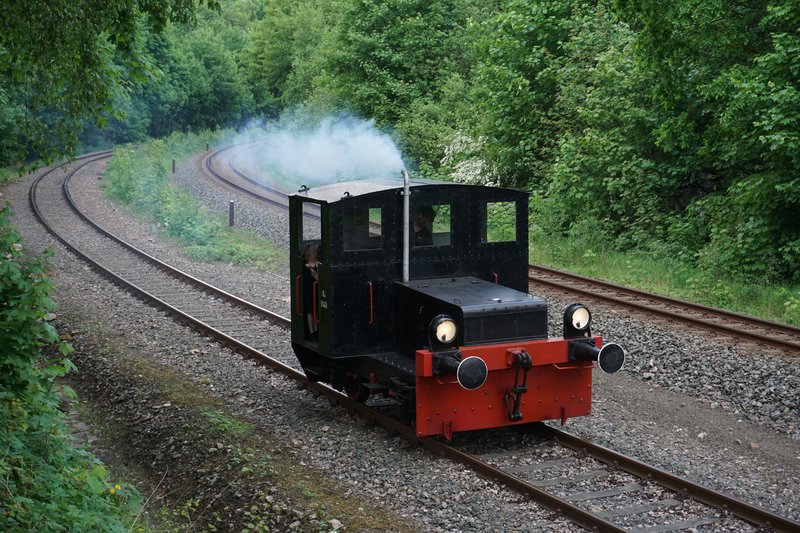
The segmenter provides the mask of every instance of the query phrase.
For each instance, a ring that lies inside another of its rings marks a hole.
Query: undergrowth
[[[107,194],[114,200],[130,206],[137,212],[153,219],[166,234],[174,238],[183,245],[190,258],[202,261],[223,261],[238,264],[250,264],[269,270],[278,260],[279,255],[271,245],[251,230],[227,226],[227,214],[214,213],[185,191],[170,184],[168,178],[173,158],[179,161],[218,143],[225,137],[220,133],[203,132],[186,134],[176,133],[165,139],[155,140],[139,145],[128,145],[115,148],[113,159],[109,163],[102,183]]]
[[[140,501],[139,495],[133,488],[109,482],[108,470],[90,452],[73,447],[62,413],[58,408],[60,400],[54,389],[54,381],[76,367],[66,358],[73,348],[65,342],[61,342],[56,356],[43,356],[43,349],[60,341],[57,332],[49,322],[55,318],[55,305],[48,295],[53,287],[46,274],[45,258],[30,257],[25,254],[21,237],[9,222],[12,213],[5,207],[0,210],[0,343],[3,349],[0,365],[0,508],[0,531],[127,531],[134,523]],[[64,386],[60,393],[74,398],[74,390]]]
[[[36,160],[4,167],[0,167],[0,185],[15,182],[19,180],[27,173],[44,166],[44,162],[40,160]]]
[[[759,284],[731,279],[695,266],[693,262],[677,256],[671,256],[668,250],[635,250],[624,252],[616,251],[611,243],[605,241],[600,231],[587,225],[576,228],[566,236],[554,236],[533,222],[530,233],[530,262],[540,264],[645,290],[714,307],[723,308],[766,319],[800,326],[800,286]]]

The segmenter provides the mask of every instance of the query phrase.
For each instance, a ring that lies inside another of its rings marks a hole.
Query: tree
[[[464,87],[463,80],[468,79],[471,66],[468,22],[482,13],[480,5],[450,0],[423,1],[419,0],[352,0],[344,5],[340,21],[325,52],[326,78],[317,84],[359,115],[375,118],[379,126],[394,130],[405,153],[411,161],[430,167],[436,167],[456,126],[447,122],[460,113],[446,104],[466,105],[464,92],[454,99],[450,89],[456,86]]]
[[[173,47],[180,56],[179,66],[184,69],[182,83],[188,96],[180,112],[184,128],[212,129],[225,125],[237,123],[252,107],[252,97],[241,76],[232,53],[227,50],[219,37],[207,30],[201,29],[193,32],[182,32],[169,36]]]
[[[123,69],[135,79],[144,77],[149,68],[136,53],[137,22],[142,21],[153,31],[160,32],[168,21],[189,21],[194,13],[195,0],[112,0],[101,2],[82,0],[13,0],[5,2],[0,12],[0,91],[13,96],[14,104],[25,111],[20,125],[27,150],[47,160],[74,152],[81,122],[87,118],[102,126],[113,111],[111,105],[115,98],[129,88],[130,80],[121,76]],[[125,69],[114,63],[115,52],[124,62]],[[204,0],[207,5],[218,6],[218,0]]]
[[[653,74],[652,96],[665,115],[654,132],[658,146],[669,152],[674,161],[670,171],[688,186],[695,185],[696,197],[686,210],[688,222],[677,222],[672,226],[680,237],[700,227],[707,228],[708,240],[689,252],[698,253],[705,265],[716,273],[760,280],[800,280],[800,222],[795,214],[800,210],[800,77],[800,5],[790,0],[763,0],[747,2],[706,2],[678,1],[667,5],[651,0],[617,0],[618,13],[637,30],[636,51],[643,68]]]
[[[574,27],[573,9],[580,4],[580,0],[548,0],[532,2],[525,0],[506,0],[482,25],[481,37],[478,43],[478,61],[475,84],[477,111],[482,118],[478,134],[486,139],[485,149],[501,183],[542,188],[546,182],[546,176],[553,159],[553,152],[559,132],[554,128],[548,117],[558,97],[558,69],[564,52],[563,43]]]
[[[300,2],[279,0],[267,5],[263,18],[254,23],[249,36],[249,42],[242,54],[242,64],[245,68],[244,73],[254,95],[256,111],[268,116],[276,116],[284,109],[299,105],[307,101],[313,90],[313,79],[322,73],[324,50],[337,23],[339,6],[337,2],[329,0],[308,0]]]
[[[555,73],[558,95],[547,119],[557,133],[553,158],[547,173],[547,195],[556,227],[560,230],[577,232],[592,228],[593,240],[603,234],[622,247],[646,247],[652,240],[665,237],[666,219],[674,211],[676,199],[680,196],[678,184],[669,179],[665,167],[668,156],[656,146],[652,133],[660,118],[647,94],[651,81],[638,67],[630,49],[635,35],[626,25],[619,24],[605,5],[578,7],[573,14],[574,29],[561,45],[563,55]]]

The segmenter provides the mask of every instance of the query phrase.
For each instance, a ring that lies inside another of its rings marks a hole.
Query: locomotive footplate
[[[344,388],[353,399],[360,398],[364,400],[371,394],[388,394],[393,388],[390,384],[395,380],[408,380],[414,369],[413,362],[399,354],[387,352],[375,354],[365,354],[353,356],[330,358],[330,382],[335,389],[340,390]]]

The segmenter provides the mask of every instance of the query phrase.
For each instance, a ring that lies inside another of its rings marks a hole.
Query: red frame
[[[455,432],[522,424],[551,419],[561,420],[562,424],[570,417],[588,415],[591,407],[593,361],[568,362],[568,340],[557,338],[500,344],[459,347],[462,357],[477,356],[486,362],[489,372],[486,382],[478,389],[468,390],[458,385],[455,375],[433,376],[433,353],[427,350],[417,350],[416,355],[416,432],[418,436],[424,436],[444,434],[448,439]],[[528,373],[527,382],[528,392],[523,394],[520,409],[522,420],[512,422],[509,418],[504,397],[515,384],[516,355],[521,349],[531,356],[533,366]],[[594,336],[595,346],[601,346],[601,338]]]
[[[303,313],[301,309],[301,305],[302,299],[300,291],[300,286],[301,276],[297,275],[295,279],[295,290],[296,312],[297,316],[303,316]]]
[[[313,286],[313,322],[316,323],[320,322],[318,318],[317,311],[317,297],[318,281],[314,281]]]

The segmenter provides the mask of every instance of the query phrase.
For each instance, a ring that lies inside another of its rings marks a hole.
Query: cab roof
[[[392,179],[385,178],[381,179],[362,180],[342,182],[324,185],[293,194],[296,196],[319,202],[334,203],[346,197],[356,197],[393,190],[403,190],[403,179]],[[441,181],[421,179],[410,179],[409,184],[411,189],[435,186],[483,187],[483,186]]]
[[[313,188],[306,191],[296,193],[296,195],[310,199],[330,203],[338,201],[344,197],[350,197],[361,196],[395,189],[399,190],[403,188],[403,179],[394,179],[384,178],[382,179],[377,179],[350,181],[334,183]],[[409,183],[411,188],[427,185],[439,185],[448,183],[439,181],[429,180],[411,179]]]

